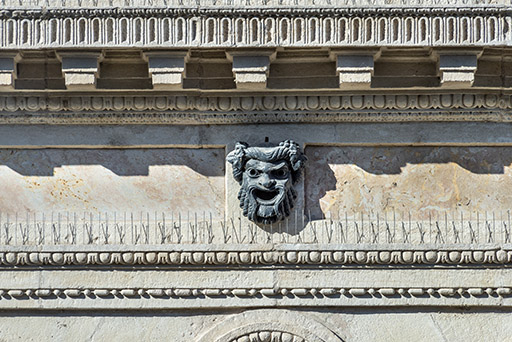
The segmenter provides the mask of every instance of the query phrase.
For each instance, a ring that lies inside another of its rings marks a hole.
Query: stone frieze
[[[433,121],[484,121],[507,122],[512,121],[512,117],[506,111],[512,107],[511,96],[507,94],[481,93],[470,94],[446,93],[448,94],[358,95],[313,95],[307,96],[261,95],[234,97],[183,95],[179,96],[145,95],[104,96],[12,95],[0,96],[0,124],[163,124],[209,124],[301,122],[366,122]]]
[[[65,267],[96,266],[120,267],[125,266],[164,266],[169,267],[190,265],[207,267],[220,265],[227,266],[252,265],[322,265],[343,266],[386,265],[391,266],[412,265],[501,265],[512,264],[512,249],[508,247],[466,247],[414,246],[410,245],[396,246],[392,248],[356,246],[349,247],[341,245],[337,247],[325,248],[303,245],[290,248],[283,247],[253,248],[241,245],[237,248],[233,247],[220,249],[199,247],[181,251],[179,247],[155,248],[148,247],[142,250],[136,251],[128,247],[115,251],[104,248],[55,248],[42,251],[31,248],[4,248],[0,255],[0,267],[29,267],[33,266],[44,267],[60,266]]]

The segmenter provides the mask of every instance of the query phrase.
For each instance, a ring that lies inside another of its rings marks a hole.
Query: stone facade
[[[511,215],[512,3],[508,0],[77,0],[0,0],[0,341],[152,341],[243,342],[426,341],[507,341],[512,339],[512,235]],[[268,207],[250,209],[254,201]]]

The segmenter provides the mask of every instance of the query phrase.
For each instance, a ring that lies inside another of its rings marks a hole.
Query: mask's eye
[[[246,170],[247,174],[251,177],[258,177],[259,175],[259,171],[255,169],[251,168],[250,168]]]
[[[274,177],[282,179],[288,177],[288,170],[284,169],[277,169],[279,170],[274,170],[273,173]]]

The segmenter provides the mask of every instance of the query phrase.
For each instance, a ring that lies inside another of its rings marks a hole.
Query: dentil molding
[[[101,0],[76,0],[64,1],[56,5],[48,1],[34,1],[20,2],[12,0],[2,0],[0,4],[0,48],[16,49],[130,47],[139,46],[148,47],[266,47],[361,46],[510,46],[512,42],[512,20],[508,14],[512,8],[509,1],[449,0],[409,0],[405,1],[367,0],[367,4],[346,0],[299,1],[295,0],[225,0],[221,1],[165,0],[148,1],[141,5],[132,1]]]

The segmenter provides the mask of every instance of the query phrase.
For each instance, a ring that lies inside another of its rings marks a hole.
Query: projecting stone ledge
[[[477,68],[477,60],[478,56],[475,54],[469,55],[441,54],[439,57],[439,67],[441,78],[441,86],[449,88],[468,88],[473,85]]]
[[[339,82],[340,88],[347,89],[370,89],[374,69],[374,58],[373,54],[369,55],[364,55],[336,55],[336,70],[339,77]]]
[[[148,59],[149,65],[149,69],[152,79],[153,87],[156,89],[181,89],[183,86],[183,80],[186,69],[186,63],[189,55],[188,51],[172,51],[168,52],[146,52],[145,55]]]
[[[15,53],[11,54],[4,54],[0,55],[0,89],[8,88],[11,89],[13,88],[13,74],[15,63],[14,59],[16,55]]]
[[[97,76],[99,59],[101,58],[101,52],[73,52],[69,53],[63,52],[58,54],[62,62],[62,71],[64,75],[65,83],[67,89],[92,89],[96,88],[96,80]]]
[[[232,69],[235,79],[236,87],[239,89],[265,89],[267,86],[267,80],[271,62],[275,56],[275,51],[271,50],[265,50],[256,52],[250,51],[231,51],[227,52],[228,59],[232,59]]]

